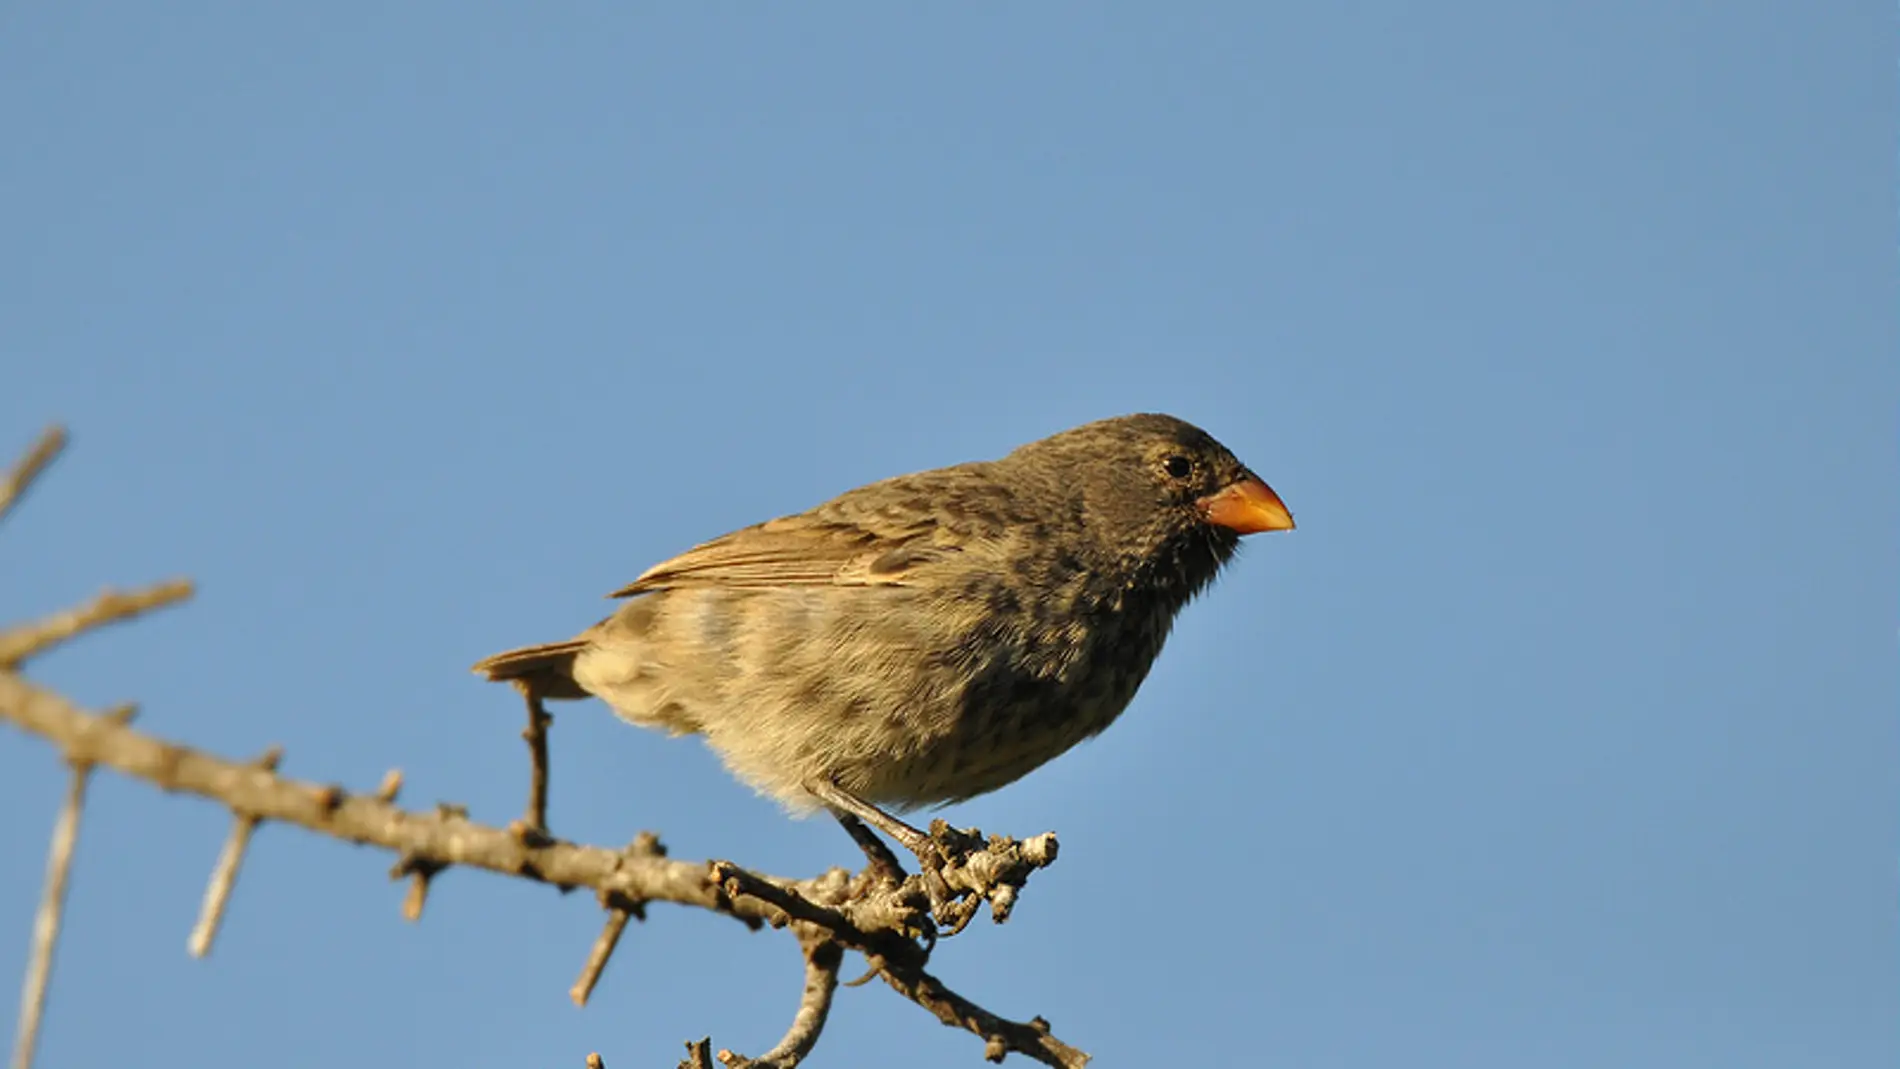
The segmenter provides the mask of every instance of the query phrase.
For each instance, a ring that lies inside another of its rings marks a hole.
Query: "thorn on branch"
[[[432,880],[440,872],[448,866],[444,863],[411,854],[403,854],[391,870],[390,875],[392,879],[408,876],[411,881],[402,906],[402,915],[406,921],[415,922],[420,920],[425,907]]]
[[[374,795],[377,800],[386,804],[391,804],[395,802],[403,784],[403,775],[400,769],[393,768],[386,772]]]
[[[419,921],[423,913],[434,873],[419,870],[413,874],[410,886],[403,903],[402,912],[404,919],[412,923]]]
[[[238,813],[211,876],[198,920],[188,938],[187,949],[192,957],[201,959],[209,953],[219,928],[251,837],[260,820],[253,815]],[[254,767],[270,772],[275,772],[282,758],[282,747],[272,747],[254,763]]]

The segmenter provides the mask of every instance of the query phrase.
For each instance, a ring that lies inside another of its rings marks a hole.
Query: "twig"
[[[581,974],[569,991],[570,998],[577,1006],[585,1007],[604,969],[633,914],[629,909],[615,908],[609,911],[607,921],[592,947]]]
[[[521,735],[529,750],[531,761],[530,792],[523,820],[528,832],[546,835],[548,826],[547,820],[549,765],[547,731],[553,719],[546,709],[541,697],[524,683],[520,688],[527,707],[528,721]]]
[[[35,481],[61,452],[67,443],[67,436],[64,428],[55,425],[47,428],[19,461],[0,478],[0,521],[4,519]]]
[[[22,992],[21,1008],[12,1063],[13,1069],[30,1069],[43,1014],[57,940],[61,925],[66,891],[91,764],[77,761],[71,765],[67,795],[58,815],[52,835],[41,903],[35,917],[29,962]],[[122,724],[134,716],[134,708],[126,705],[107,715]]]
[[[585,1007],[630,919],[646,920],[645,902],[603,892],[599,897],[602,905],[608,910],[608,919],[592,947],[581,974],[570,990],[570,998],[578,1006]],[[655,832],[641,831],[627,847],[626,852],[630,857],[665,857],[666,849]]]
[[[713,1062],[709,1036],[696,1041],[689,1041],[685,1044],[688,1054],[687,1058],[678,1063],[678,1069],[717,1069]]]
[[[257,818],[240,812],[235,818],[231,832],[221,852],[209,882],[199,918],[188,938],[187,950],[195,958],[203,958],[208,954],[214,941],[236,880],[238,870],[258,822]],[[282,756],[281,748],[274,747],[256,761],[256,767],[272,771],[277,768]]]
[[[714,861],[709,864],[710,873],[726,893],[740,900],[751,898],[774,907],[782,916],[768,914],[764,919],[774,927],[782,927],[790,920],[801,921],[826,930],[839,932],[856,929],[851,919],[838,910],[810,899],[794,888],[739,867],[728,861]]]
[[[964,1029],[984,1038],[986,1043],[985,1056],[992,1061],[1001,1061],[1007,1052],[1016,1052],[1060,1069],[1083,1069],[1090,1059],[1089,1055],[1056,1039],[1050,1032],[1050,1024],[1039,1016],[1026,1023],[1001,1018],[948,989],[942,982],[920,968],[885,968],[882,975],[893,989],[937,1016],[944,1024]]]
[[[129,592],[105,591],[83,606],[60,612],[37,621],[0,631],[0,670],[12,670],[29,659],[79,635],[109,623],[129,620],[146,613],[188,599],[193,594],[193,584],[187,580],[175,580]]]
[[[89,771],[86,766],[75,766],[70,773],[67,796],[57,818],[51,842],[42,899],[34,921],[32,946],[26,979],[23,987],[19,1023],[12,1063],[14,1069],[29,1069],[37,1041],[62,916],[66,888]]]
[[[806,962],[805,979],[799,1007],[787,1032],[777,1045],[756,1060],[721,1050],[718,1059],[729,1069],[795,1069],[814,1047],[825,1025],[834,993],[838,985],[838,974],[843,952],[838,944],[820,936],[802,937]]]

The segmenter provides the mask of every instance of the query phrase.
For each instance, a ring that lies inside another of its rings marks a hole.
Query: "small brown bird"
[[[655,566],[613,595],[630,599],[616,613],[571,640],[501,653],[477,664],[474,670],[547,699],[598,697],[633,724],[704,737],[736,776],[800,814],[827,807],[864,843],[855,815],[918,849],[917,831],[882,812],[963,800],[1007,785],[1109,726],[1127,706],[1160,650],[1178,611],[1213,579],[1246,534],[1294,528],[1289,512],[1274,492],[1205,431],[1168,415],[1142,414],[1095,422],[1022,446],[1003,458],[899,476],[852,490],[808,511],[738,530]]]

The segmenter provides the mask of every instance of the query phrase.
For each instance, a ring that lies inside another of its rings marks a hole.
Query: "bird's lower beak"
[[[1198,500],[1199,510],[1206,521],[1244,535],[1268,531],[1290,530],[1296,527],[1289,511],[1275,492],[1258,477],[1248,476],[1241,480]]]

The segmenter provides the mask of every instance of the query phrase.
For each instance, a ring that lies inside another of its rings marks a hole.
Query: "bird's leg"
[[[898,867],[888,848],[877,842],[865,825],[870,824],[898,841],[916,856],[933,915],[938,915],[954,901],[954,896],[943,875],[946,855],[934,837],[888,814],[828,779],[819,779],[807,784],[807,789],[837,815],[847,830],[871,858],[873,867],[881,869],[888,861],[898,882],[902,882],[902,869]]]
[[[902,884],[906,874],[901,864],[885,842],[881,839],[857,817],[841,810],[833,809],[832,813],[869,859],[871,869],[881,877],[887,878],[892,884]]]
[[[870,854],[871,850],[859,833],[869,831],[862,826],[868,824],[883,831],[922,859],[934,842],[929,835],[886,813],[827,779],[819,778],[807,783],[807,789],[837,815],[855,841]],[[872,861],[880,860],[873,854]]]

